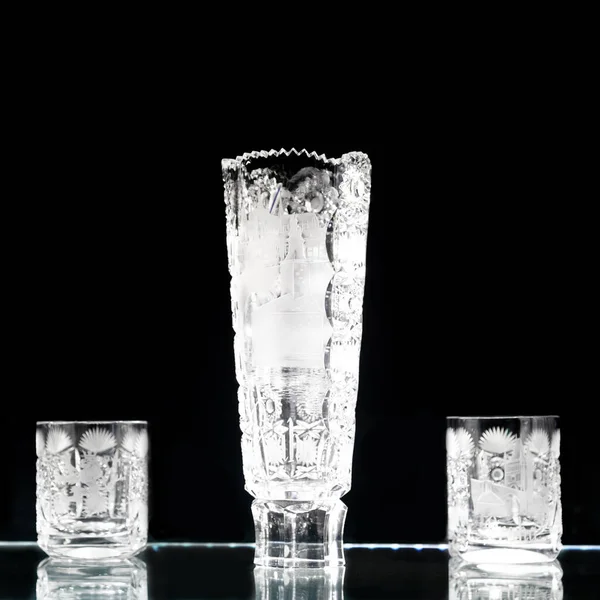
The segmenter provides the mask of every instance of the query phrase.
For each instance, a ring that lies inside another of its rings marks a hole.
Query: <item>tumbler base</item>
[[[343,531],[347,509],[346,505],[338,499],[314,502],[281,500],[274,501],[257,499],[253,502],[252,507],[256,536],[255,565],[267,567],[292,568],[319,568],[344,566],[345,562],[343,548]]]

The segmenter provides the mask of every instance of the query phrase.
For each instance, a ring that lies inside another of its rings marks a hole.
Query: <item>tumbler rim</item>
[[[469,419],[478,420],[498,420],[521,419],[528,419],[551,418],[560,418],[560,416],[556,414],[539,414],[537,415],[495,415],[491,416],[469,415],[454,415],[445,417],[448,420],[452,419],[455,420],[465,420]]]
[[[37,421],[36,425],[40,426],[63,425],[148,425],[148,422],[144,420],[75,420],[71,421],[65,420],[60,421]]]

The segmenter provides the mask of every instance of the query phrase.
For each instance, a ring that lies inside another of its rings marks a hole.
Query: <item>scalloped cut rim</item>
[[[314,151],[310,152],[304,148],[299,151],[294,148],[287,150],[283,148],[279,150],[272,149],[247,152],[232,159],[226,158],[222,159],[222,164],[233,162],[239,166],[252,159],[284,156],[288,157],[293,154],[293,155],[316,159],[334,166],[340,164],[342,157],[338,158],[329,158],[324,154],[318,154]],[[368,160],[370,159],[367,154],[361,151],[351,151],[346,153],[342,156],[351,155],[355,155],[362,156]]]

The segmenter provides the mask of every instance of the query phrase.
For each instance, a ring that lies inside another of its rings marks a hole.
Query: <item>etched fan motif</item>
[[[37,457],[42,457],[44,453],[45,449],[45,440],[43,432],[39,428],[36,432],[36,453]]]
[[[135,446],[135,452],[140,458],[144,458],[148,454],[149,446],[149,441],[147,431],[143,430],[138,434]]]
[[[550,449],[550,442],[549,437],[547,432],[541,429],[534,429],[528,437],[527,441],[527,445],[528,449],[538,455],[546,454]]]
[[[128,452],[137,456],[143,458],[147,455],[149,448],[148,433],[144,430],[137,432],[133,430],[129,430],[124,437],[121,443],[121,447]]]
[[[135,453],[135,449],[138,435],[136,431],[130,428],[126,433],[121,442],[121,447],[128,452],[132,454]]]
[[[89,452],[96,454],[110,450],[116,446],[116,440],[113,434],[107,430],[99,427],[95,427],[85,432],[79,442],[80,447]]]
[[[557,459],[560,457],[560,450],[561,436],[560,431],[558,428],[554,433],[552,437],[551,448],[552,452]]]
[[[456,430],[449,428],[447,429],[446,440],[447,453],[450,457],[455,459],[461,457],[459,456],[467,457],[472,455],[474,448],[474,443],[471,434],[466,429],[461,427]]]
[[[505,428],[497,427],[492,427],[483,433],[479,441],[480,448],[489,453],[494,454],[504,454],[512,451],[517,440],[517,436]]]
[[[61,428],[51,428],[48,434],[46,442],[46,451],[51,454],[57,454],[71,447],[73,444],[71,437]]]

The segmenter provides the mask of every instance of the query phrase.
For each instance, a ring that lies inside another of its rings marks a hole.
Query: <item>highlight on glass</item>
[[[149,444],[147,423],[143,421],[45,421],[37,423],[36,440],[37,464],[37,501],[36,505],[38,544],[50,556],[57,557],[98,560],[132,556],[144,548],[147,542],[148,520],[148,466]]]
[[[459,556],[468,562],[501,563],[537,563],[554,561],[561,550],[562,522],[560,479],[560,439],[559,418],[555,416],[501,416],[495,417],[448,417],[446,439],[447,455],[448,509],[448,542],[451,555]]]
[[[344,562],[342,539],[346,507],[340,499],[350,490],[362,329],[362,316],[371,179],[371,166],[367,154],[353,151],[335,159],[302,150],[255,151],[222,162],[224,187],[236,372],[239,385],[239,407],[245,488],[255,499],[252,505],[256,536],[255,564],[274,567],[305,567],[342,566]]]

